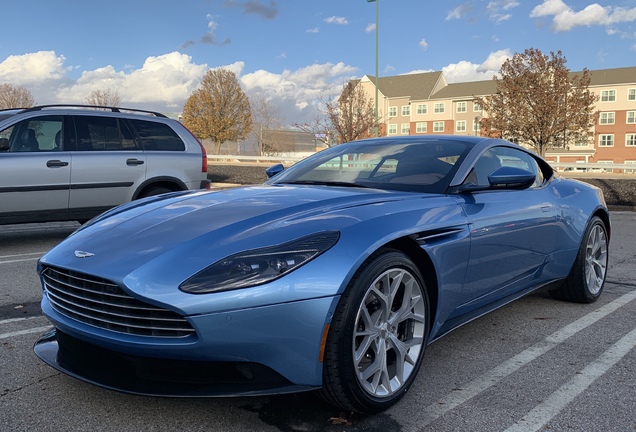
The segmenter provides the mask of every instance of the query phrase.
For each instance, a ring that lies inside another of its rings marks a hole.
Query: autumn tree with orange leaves
[[[221,146],[226,141],[239,141],[245,139],[252,129],[252,117],[249,99],[243,91],[235,74],[228,69],[208,69],[199,88],[193,92],[184,105],[183,114],[183,123],[199,140],[210,139],[214,144],[214,153],[219,154]]]
[[[494,76],[497,90],[494,95],[474,99],[484,109],[484,117],[481,121],[482,134],[496,136],[530,145],[540,155],[544,157],[547,149],[558,147],[563,148],[575,143],[584,143],[590,140],[597,115],[594,109],[598,96],[588,89],[591,81],[590,72],[586,69],[579,73],[571,73],[565,65],[567,61],[560,51],[546,56],[537,49],[531,48],[503,62],[500,72],[500,77]]]

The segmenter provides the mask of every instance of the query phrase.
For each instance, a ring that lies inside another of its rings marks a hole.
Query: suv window
[[[144,150],[173,151],[185,151],[185,145],[178,135],[166,124],[135,119],[129,119],[140,140]]]
[[[77,136],[77,150],[82,151],[107,151],[138,150],[136,143],[129,129],[123,122],[116,118],[108,117],[80,116],[74,116]]]
[[[6,144],[2,147],[5,151],[16,152],[60,151],[60,148],[63,120],[62,116],[44,116],[31,119],[25,120],[0,131],[0,140]]]

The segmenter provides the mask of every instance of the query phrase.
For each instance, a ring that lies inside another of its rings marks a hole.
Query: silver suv
[[[0,111],[0,224],[75,220],[84,221],[110,208],[135,199],[172,191],[207,188],[207,155],[202,145],[181,123],[156,112],[121,108],[74,105],[46,105],[31,108]]]

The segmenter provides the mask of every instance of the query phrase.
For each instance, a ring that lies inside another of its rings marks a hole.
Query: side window
[[[0,132],[0,151],[19,152],[39,152],[58,151],[61,149],[63,120],[61,116],[44,116],[21,121],[5,129]]]
[[[129,120],[137,134],[144,150],[169,151],[185,151],[185,145],[181,139],[171,127],[163,123],[134,119]]]
[[[82,151],[115,151],[138,150],[137,146],[130,131],[120,119],[112,117],[80,116],[75,116],[75,123],[77,135],[77,150]]]
[[[544,176],[535,159],[525,152],[515,149],[507,147],[496,147],[490,149],[480,156],[471,172],[464,183],[474,183],[480,186],[489,186],[488,176],[497,169],[504,166],[508,166],[520,168],[535,173],[536,179],[532,187],[537,187],[543,184]]]

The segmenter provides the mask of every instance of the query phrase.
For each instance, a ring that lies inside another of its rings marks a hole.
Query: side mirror
[[[515,167],[505,166],[496,170],[488,176],[490,185],[496,187],[502,187],[508,189],[524,189],[530,187],[534,182],[536,178],[535,174],[527,170]]]
[[[488,176],[489,185],[478,185],[474,183],[468,183],[457,186],[450,189],[450,193],[468,193],[487,190],[502,189],[525,189],[531,186],[534,182],[536,178],[535,174],[527,170],[515,167],[505,166],[497,169]]]
[[[268,178],[268,179],[273,177],[284,171],[284,166],[281,164],[277,164],[275,165],[270,167],[265,170],[266,174]]]

